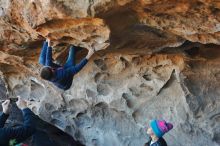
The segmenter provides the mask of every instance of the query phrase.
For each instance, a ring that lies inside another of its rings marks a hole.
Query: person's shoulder
[[[150,142],[152,141],[150,141],[146,143],[145,142],[144,146],[150,146]]]
[[[160,138],[158,141],[160,144],[160,146],[167,146],[167,144],[164,138]]]

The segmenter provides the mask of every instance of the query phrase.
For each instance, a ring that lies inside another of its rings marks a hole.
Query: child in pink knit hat
[[[173,125],[170,123],[168,123],[164,120],[152,120],[150,123],[150,127],[148,128],[147,133],[151,138],[151,139],[147,144],[146,142],[145,146],[167,146],[167,144],[165,140],[163,139],[163,135],[173,128]]]

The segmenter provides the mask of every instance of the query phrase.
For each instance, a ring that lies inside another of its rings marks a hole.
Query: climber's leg
[[[66,68],[66,72],[67,72],[72,75],[73,75],[79,72],[88,62],[88,61],[94,53],[95,51],[92,49],[90,49],[86,57],[82,59],[79,63],[67,69]]]
[[[66,62],[64,66],[64,68],[67,68],[72,66],[75,65],[75,59],[76,51],[76,47],[75,46],[71,46],[69,50],[69,54]]]
[[[83,49],[81,47],[71,46],[69,52],[68,58],[64,66],[64,68],[68,68],[74,66],[76,61],[76,56],[77,52],[78,52]]]
[[[39,64],[44,65],[46,64],[46,57],[48,45],[48,43],[46,40],[43,44],[43,45],[40,55],[39,60]]]

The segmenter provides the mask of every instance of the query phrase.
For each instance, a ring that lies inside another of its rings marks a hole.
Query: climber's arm
[[[8,119],[9,115],[2,112],[0,116],[0,128],[3,128],[6,121]]]

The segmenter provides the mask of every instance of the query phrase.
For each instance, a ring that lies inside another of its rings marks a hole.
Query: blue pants
[[[64,63],[64,67],[65,69],[70,67],[75,66],[76,60],[76,54],[80,49],[81,51],[81,48],[73,46],[71,46],[69,50],[69,54],[65,64]]]

